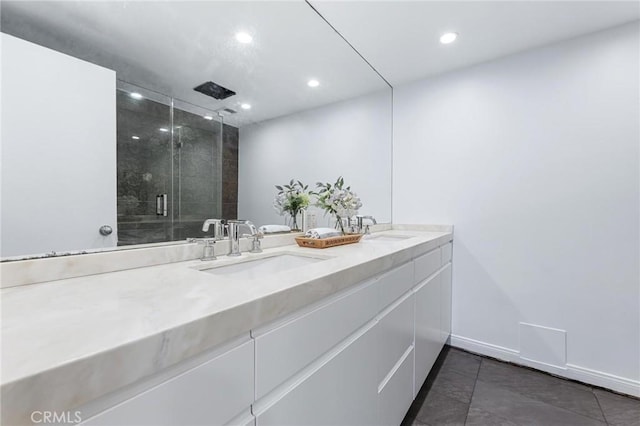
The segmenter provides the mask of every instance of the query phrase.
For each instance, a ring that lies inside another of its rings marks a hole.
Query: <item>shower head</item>
[[[236,92],[219,85],[211,81],[203,83],[194,88],[194,90],[219,100],[225,99],[236,94]]]

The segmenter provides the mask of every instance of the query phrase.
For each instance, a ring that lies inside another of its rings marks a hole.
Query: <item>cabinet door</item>
[[[87,420],[82,424],[94,426],[101,425],[109,426],[120,425],[173,425],[180,426],[185,425],[224,424],[250,406],[253,401],[254,391],[253,385],[254,375],[254,350],[253,341],[251,340],[222,354],[203,364],[128,400]]]
[[[445,343],[449,337],[451,333],[452,303],[452,264],[450,263],[441,271],[441,339],[442,343]]]
[[[376,346],[376,327],[372,327],[336,355],[325,361],[318,367],[313,368],[307,376],[297,381],[271,404],[263,408],[259,400],[254,407],[256,418],[256,426],[277,425],[275,426],[292,425],[300,426],[307,425],[372,425],[377,423],[376,414],[377,389],[375,352]],[[267,395],[265,399],[270,399],[272,395]]]
[[[440,323],[441,319],[441,274],[437,274],[419,285],[414,290],[416,295],[415,318],[415,385],[414,396],[422,385],[442,348],[441,333],[441,327]]]

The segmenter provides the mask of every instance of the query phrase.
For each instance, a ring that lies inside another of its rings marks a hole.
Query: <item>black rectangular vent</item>
[[[219,85],[211,81],[208,81],[194,88],[194,90],[219,100],[225,99],[236,94],[237,93]]]

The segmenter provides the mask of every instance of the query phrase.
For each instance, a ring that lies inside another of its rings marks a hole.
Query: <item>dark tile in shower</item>
[[[223,173],[223,178],[231,180],[236,180],[232,177],[237,177],[238,169],[238,163],[237,159],[225,159],[222,161]]]
[[[237,203],[238,185],[238,181],[223,181],[222,186],[222,204]]]
[[[182,218],[188,218],[192,220],[201,220],[203,221],[208,218],[215,218],[219,211],[219,203],[212,201],[210,202],[195,202],[189,203],[183,202],[181,208],[181,212]]]
[[[170,230],[170,224],[168,221],[160,222],[139,221],[137,222],[122,222],[118,224],[118,246],[126,245],[150,243],[169,241],[171,239]]]
[[[205,177],[188,177],[183,177],[180,186],[180,203],[212,203],[219,202],[218,197],[218,188],[213,179]]]
[[[237,203],[223,203],[222,206],[222,217],[226,219],[238,219],[237,214]]]

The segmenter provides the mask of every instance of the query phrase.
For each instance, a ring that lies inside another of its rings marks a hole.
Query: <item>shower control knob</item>
[[[106,236],[110,235],[113,231],[112,227],[108,225],[104,225],[99,228],[99,233],[104,236]]]

